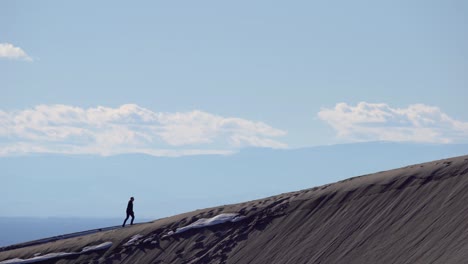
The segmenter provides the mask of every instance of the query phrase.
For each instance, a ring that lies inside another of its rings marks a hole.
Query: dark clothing
[[[135,218],[133,210],[133,202],[131,199],[128,203],[126,211],[126,217],[123,223],[122,227],[124,227],[126,223],[126,222],[130,216],[132,217],[131,222],[130,224],[133,225],[134,218]]]
[[[122,226],[123,227],[125,226],[126,222],[130,216],[132,217],[131,222],[130,224],[133,225],[134,217],[134,213],[132,212],[127,212],[127,215]]]
[[[131,199],[128,203],[126,211],[128,213],[126,214],[133,213],[133,202]]]

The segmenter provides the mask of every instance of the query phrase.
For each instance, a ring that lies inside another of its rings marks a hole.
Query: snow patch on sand
[[[176,229],[175,234],[178,234],[187,231],[191,229],[202,228],[206,227],[220,224],[228,222],[237,222],[242,220],[246,217],[235,213],[224,213],[226,214],[221,214],[213,217],[211,218],[204,218],[200,219],[193,223],[187,226],[179,228]],[[172,235],[170,234],[168,233],[168,235]]]
[[[82,249],[81,253],[85,253],[85,252],[101,250],[106,249],[111,247],[113,243],[111,242],[104,242],[104,243],[97,245],[93,246],[89,246]]]
[[[129,246],[135,244],[139,239],[143,237],[143,235],[138,234],[133,236],[132,236],[130,240],[123,245],[124,246]]]
[[[105,242],[103,243],[98,245],[85,247],[79,252],[65,252],[51,253],[41,256],[40,257],[40,253],[35,254],[35,257],[27,259],[22,259],[18,258],[1,261],[0,264],[14,264],[33,263],[62,257],[82,254],[88,252],[106,249],[111,247],[112,246],[112,242]]]

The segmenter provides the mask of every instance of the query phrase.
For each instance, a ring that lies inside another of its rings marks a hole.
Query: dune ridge
[[[199,210],[130,227],[101,231],[85,235],[36,244],[5,248],[0,251],[0,262],[13,259],[30,259],[36,255],[60,252],[78,252],[83,248],[105,242],[113,242],[111,247],[79,254],[50,259],[42,263],[263,263],[465,263],[468,256],[468,191],[468,156],[460,156],[352,178],[340,182],[243,203]],[[188,230],[182,233],[172,233],[179,228],[190,225],[200,219],[228,213],[242,215],[242,220]]]

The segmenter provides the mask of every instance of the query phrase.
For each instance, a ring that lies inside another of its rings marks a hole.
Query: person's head
[[[133,201],[134,201],[134,197],[131,197],[130,200]]]

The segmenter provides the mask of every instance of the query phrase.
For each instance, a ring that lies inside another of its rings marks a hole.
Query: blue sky
[[[468,141],[468,2],[460,0],[389,1],[113,1],[0,1],[0,160],[5,197],[0,205],[4,216],[73,216],[114,217],[124,208],[129,195],[137,197],[138,217],[161,217],[198,208],[243,201],[314,186],[357,175],[428,160],[464,154],[463,148]],[[262,149],[257,153],[253,148],[289,149],[368,141],[404,142],[401,151],[391,151],[391,145],[377,145],[372,152],[363,145],[346,145],[330,150],[320,148],[307,151],[293,150],[283,155],[281,150]],[[239,155],[182,157],[177,159],[156,158],[143,155],[114,155],[133,153],[175,157],[204,154],[229,154],[241,151]],[[415,142],[434,147],[433,151],[415,147]]]
[[[131,152],[140,152],[160,156],[171,156],[206,153],[229,153],[245,147],[292,148],[362,141],[401,141],[431,143],[468,143],[468,113],[466,103],[468,96],[468,15],[468,2],[445,0],[439,1],[153,1],[126,2],[106,1],[1,1],[0,10],[0,156],[36,153],[94,154],[107,155]]]

